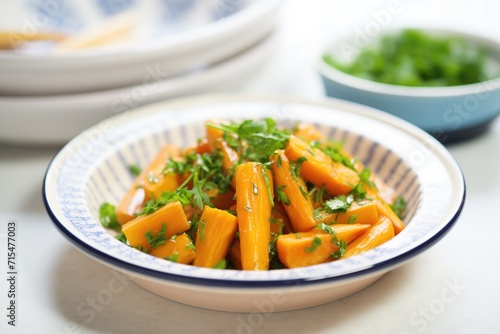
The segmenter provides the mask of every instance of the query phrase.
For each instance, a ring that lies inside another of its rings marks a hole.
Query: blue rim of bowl
[[[143,267],[119,259],[89,245],[72,234],[57,217],[50,205],[47,195],[47,181],[52,164],[61,152],[58,152],[51,161],[44,177],[42,194],[45,207],[49,216],[59,231],[64,236],[75,246],[89,256],[115,268],[129,273],[142,275],[153,278],[179,283],[199,286],[229,288],[271,288],[304,285],[339,282],[373,274],[382,273],[399,266],[432,246],[446,235],[456,223],[463,209],[466,196],[466,189],[464,175],[457,164],[460,177],[460,184],[463,189],[456,210],[446,222],[441,222],[442,225],[439,230],[422,243],[401,254],[374,264],[369,267],[335,276],[328,276],[317,278],[310,278],[304,277],[276,280],[235,280],[220,278],[197,277],[181,275]],[[419,131],[430,139],[435,140],[430,136],[417,128],[392,116],[383,116],[392,118]],[[298,99],[289,102],[309,103],[312,102]],[[373,109],[364,106],[363,109]],[[285,102],[291,98],[284,98]],[[382,114],[382,112],[374,110],[376,112]],[[266,101],[264,98],[259,101]],[[457,162],[451,157],[454,163]],[[357,104],[347,103],[353,105]]]

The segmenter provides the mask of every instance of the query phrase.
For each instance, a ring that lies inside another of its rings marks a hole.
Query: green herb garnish
[[[99,209],[99,215],[100,221],[103,226],[117,231],[121,231],[121,226],[116,219],[115,206],[112,205],[106,202],[101,205]]]
[[[141,171],[141,169],[136,165],[129,165],[128,168],[131,174],[136,177],[140,175]]]
[[[312,245],[307,247],[306,246],[305,252],[307,253],[311,253],[317,250],[317,248],[321,245],[322,241],[319,237],[315,237],[312,242]]]
[[[151,230],[150,230],[144,234],[148,242],[152,248],[155,248],[166,243],[166,234],[167,224],[163,223],[161,228],[156,235],[156,236],[152,234]]]

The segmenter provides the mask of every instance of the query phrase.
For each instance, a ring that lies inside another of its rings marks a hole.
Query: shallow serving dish
[[[258,43],[226,60],[184,75],[145,83],[138,85],[87,93],[40,96],[0,96],[0,142],[5,142],[26,145],[60,145],[65,143],[82,131],[100,121],[117,114],[145,104],[180,96],[203,92],[232,91],[240,88],[250,78],[258,72],[258,67],[264,63],[274,52],[277,35],[271,34]]]
[[[385,111],[410,122],[431,134],[442,142],[447,142],[470,138],[483,132],[488,126],[500,113],[500,77],[473,84],[445,87],[412,87],[386,84],[368,80],[345,73],[330,66],[321,59],[318,63],[317,69],[321,76],[327,95],[367,105]],[[456,36],[466,39],[474,45],[485,47],[490,53],[486,62],[487,73],[500,75],[500,44],[494,41],[465,33],[441,30],[417,29],[438,36]],[[347,61],[356,55],[363,47],[356,47],[360,42],[353,36],[348,36],[332,42],[322,50],[342,62]],[[388,31],[385,33],[395,33],[398,31]],[[374,38],[373,43],[378,39]]]
[[[427,133],[389,114],[348,102],[333,99],[312,102],[286,97],[262,97],[231,95],[207,95],[154,104],[106,120],[82,133],[66,145],[51,162],[45,177],[43,191],[46,208],[58,230],[85,254],[108,266],[122,271],[138,284],[159,295],[182,303],[210,309],[238,312],[270,312],[292,310],[328,303],[356,292],[370,285],[387,272],[406,263],[441,239],[457,221],[465,201],[465,184],[460,168],[446,149]],[[164,143],[172,143],[182,146],[193,144],[203,135],[203,122],[212,118],[235,119],[257,118],[272,117],[283,125],[292,126],[297,120],[314,123],[329,136],[345,143],[346,148],[360,158],[377,174],[406,199],[408,205],[404,221],[408,227],[393,239],[376,249],[351,258],[305,268],[267,271],[245,271],[199,268],[175,263],[153,257],[122,244],[101,226],[98,217],[99,205],[104,202],[116,203],[133,181],[127,169],[130,164],[145,166]]]
[[[265,38],[274,28],[281,0],[247,0],[214,2],[197,0],[171,1],[154,0],[148,1],[119,1],[111,0],[89,1],[81,0],[48,2],[44,0],[24,0],[12,2],[1,2],[0,7],[0,30],[16,32],[21,35],[11,39],[16,43],[24,40],[32,33],[54,32],[72,35],[94,29],[101,32],[107,28],[97,29],[113,18],[122,14],[122,25],[130,26],[131,31],[119,44],[112,41],[103,47],[76,49],[69,52],[56,52],[50,47],[44,47],[13,50],[0,50],[0,95],[13,96],[26,96],[70,94],[120,88],[170,78],[188,73],[193,70],[226,60]]]

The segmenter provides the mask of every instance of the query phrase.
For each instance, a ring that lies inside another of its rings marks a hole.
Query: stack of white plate
[[[63,1],[25,0],[0,3],[0,44],[13,49],[0,50],[0,141],[24,143],[58,144],[66,141],[82,130],[109,116],[151,102],[182,95],[235,88],[243,75],[252,72],[272,51],[274,42],[273,33],[281,0],[93,0]],[[30,41],[47,33],[54,35],[46,37],[48,41]]]

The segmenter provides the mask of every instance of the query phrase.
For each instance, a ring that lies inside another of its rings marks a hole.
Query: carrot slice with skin
[[[237,217],[225,211],[205,206],[199,221],[195,245],[197,251],[193,264],[194,266],[212,268],[225,258],[238,228]]]
[[[294,268],[308,266],[323,263],[329,260],[332,254],[340,248],[333,240],[333,235],[321,229],[316,228],[310,231],[284,235],[278,237],[276,245],[279,259],[287,268]],[[371,225],[364,224],[337,224],[330,227],[335,233],[338,242],[343,239],[347,244]]]
[[[393,224],[389,218],[382,216],[377,223],[372,225],[348,245],[345,253],[343,258],[351,257],[358,254],[368,251],[384,243],[389,240],[395,236]]]
[[[355,171],[338,162],[333,161],[330,157],[320,150],[312,147],[307,143],[297,137],[292,135],[288,143],[285,148],[285,152],[290,161],[296,161],[305,156],[307,160],[302,163],[301,174],[305,180],[309,181],[318,187],[320,187],[324,184],[327,191],[333,196],[346,195],[350,192],[355,185],[359,183],[359,176]]]
[[[237,210],[241,254],[242,270],[267,270],[269,267],[269,248],[270,234],[271,202],[274,196],[272,193],[272,184],[273,180],[271,171],[264,168],[262,164],[253,162],[240,164],[236,169],[235,173]]]
[[[147,168],[144,169],[136,179],[116,208],[116,213],[117,221],[122,225],[135,218],[135,214],[140,211],[144,203],[153,197],[157,198],[165,191],[174,191],[180,184],[180,179],[178,175],[173,173],[167,174],[162,173],[165,166],[169,159],[175,157],[180,157],[181,151],[176,147],[172,145],[166,145],[159,153]]]
[[[295,231],[286,211],[283,204],[282,203],[275,200],[271,215],[273,219],[282,220],[284,224],[282,232],[283,234],[294,233]]]
[[[317,219],[317,223],[324,223],[328,224],[339,223],[343,224],[344,223],[372,224],[375,224],[379,218],[379,214],[376,202],[372,201],[366,202],[362,202],[354,201],[344,214],[344,212],[325,213],[327,212],[321,210],[316,217]]]
[[[150,250],[153,248],[145,235],[150,235],[156,238],[163,228],[165,230],[164,234],[160,236],[165,241],[174,235],[184,232],[189,229],[190,226],[181,203],[177,201],[167,204],[151,214],[140,216],[122,226],[122,230],[131,246],[136,247],[141,247],[144,249]]]
[[[227,142],[220,138],[214,141],[212,145],[213,145],[214,149],[218,151],[222,156],[222,168],[226,176],[234,173],[234,169],[238,162],[239,162],[240,156],[235,150],[231,148]],[[231,180],[231,185],[234,189],[236,185],[234,178],[234,174]]]
[[[167,240],[165,244],[159,246],[151,250],[150,254],[156,257],[169,260],[175,262],[185,264],[190,264],[194,260],[195,256],[195,248],[191,240],[187,234],[183,233],[179,235],[171,238]]]
[[[292,175],[292,168],[288,159],[283,150],[278,150],[272,155],[270,159],[272,162],[271,168],[273,172],[276,189],[281,189],[284,193],[288,202],[283,205],[293,226],[295,231],[300,232],[307,231],[313,229],[317,224],[314,218],[314,211],[311,200],[307,192],[307,188],[304,181],[300,175]]]
[[[233,265],[236,269],[241,270],[242,270],[241,257],[240,241],[239,239],[235,239],[231,245],[229,249],[227,257],[228,259]]]
[[[307,142],[316,141],[322,141],[326,139],[325,135],[318,130],[317,127],[312,124],[308,123],[302,123],[294,130],[293,135]]]
[[[143,185],[146,197],[145,202],[152,198],[159,198],[163,192],[169,191],[173,191],[181,185],[181,180],[180,175],[170,172],[164,172],[165,165],[171,158],[176,159],[174,158],[180,159],[182,151],[174,145],[166,145],[160,152],[157,159],[149,167],[147,171],[146,180],[144,180]]]
[[[219,188],[214,188],[211,189],[206,192],[211,202],[214,207],[223,210],[229,210],[232,206],[236,204],[236,202],[234,198],[235,193],[233,189],[229,187],[225,193],[221,193]]]

